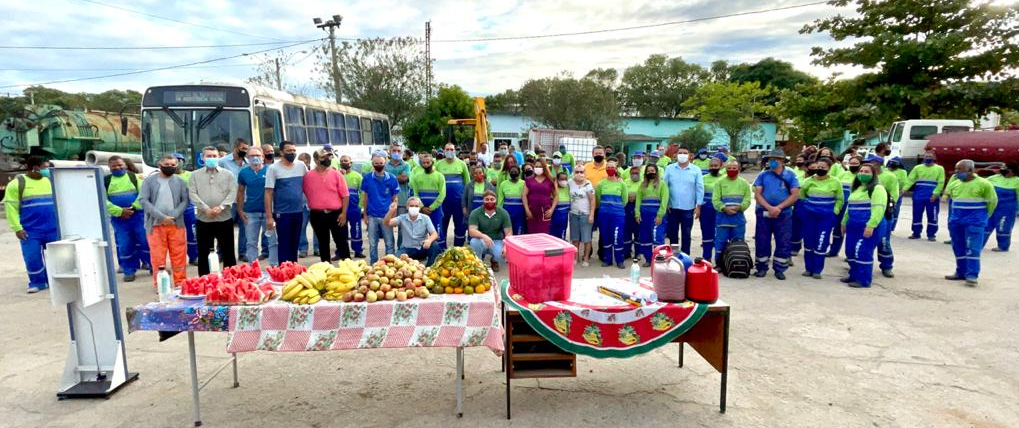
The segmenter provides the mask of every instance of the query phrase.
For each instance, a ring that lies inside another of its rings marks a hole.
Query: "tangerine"
[[[464,289],[459,287],[457,287],[453,289],[453,293],[456,294],[462,294],[464,293]]]

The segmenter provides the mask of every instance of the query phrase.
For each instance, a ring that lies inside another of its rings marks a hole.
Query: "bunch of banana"
[[[363,260],[359,261],[354,261],[350,259],[344,259],[338,263],[338,266],[330,268],[326,271],[327,276],[326,293],[322,296],[327,300],[342,300],[343,295],[348,292],[352,291],[368,266]]]
[[[309,285],[307,280],[298,280],[302,276],[298,276],[286,283],[282,290],[281,300],[287,301],[298,304],[316,304],[322,297],[317,289]]]

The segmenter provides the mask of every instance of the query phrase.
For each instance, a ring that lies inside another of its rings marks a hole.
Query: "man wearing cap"
[[[564,167],[568,174],[572,174],[575,161],[573,155],[568,152],[565,144],[560,144],[559,149],[557,153],[561,155],[563,169]]]
[[[707,148],[702,148],[697,151],[697,158],[692,163],[697,166],[701,169],[702,174],[708,174],[709,167],[710,163],[709,152]]]
[[[763,277],[767,275],[769,261],[773,263],[776,279],[785,280],[785,271],[789,265],[791,248],[792,208],[798,199],[800,186],[795,174],[784,167],[785,155],[780,149],[774,149],[765,156],[767,169],[759,174],[754,183],[754,193],[757,204],[755,237],[756,277]],[[774,256],[772,252],[772,239],[774,239],[775,247]]]
[[[677,164],[671,164],[665,168],[664,180],[669,189],[669,206],[666,233],[672,246],[681,241],[681,251],[686,254],[690,254],[691,242],[691,231],[694,220],[700,217],[700,205],[704,199],[705,188],[703,179],[703,175],[698,167],[690,162],[689,148],[679,147],[677,151]]]
[[[888,170],[883,168],[884,158],[875,154],[871,154],[866,158],[866,162],[872,164],[880,172],[878,176],[879,183],[885,188],[890,201],[897,201],[900,197],[900,191],[898,178],[895,174]],[[885,227],[883,236],[880,237],[877,250],[880,268],[883,276],[890,278],[894,277],[892,270],[893,267],[894,257],[891,245],[891,227]]]

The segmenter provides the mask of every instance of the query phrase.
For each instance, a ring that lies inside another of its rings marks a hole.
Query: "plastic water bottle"
[[[212,249],[208,257],[209,273],[217,273],[221,271],[219,257],[215,249]]]
[[[159,300],[162,303],[168,303],[171,299],[173,284],[169,274],[165,269],[165,267],[160,267],[156,278]]]
[[[630,272],[630,278],[632,285],[636,286],[639,285],[640,271],[639,258],[634,258],[631,265]]]

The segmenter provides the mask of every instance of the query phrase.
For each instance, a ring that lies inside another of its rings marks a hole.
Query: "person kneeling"
[[[397,202],[392,202],[382,224],[392,227],[399,226],[402,242],[397,252],[397,256],[405,254],[416,260],[425,260],[426,266],[431,266],[441,251],[440,245],[434,245],[439,236],[429,216],[420,214],[421,200],[415,196],[407,199],[407,213],[395,216],[398,206]]]
[[[491,255],[491,267],[494,272],[499,272],[499,262],[505,259],[505,249],[503,245],[503,239],[512,235],[512,225],[509,214],[505,209],[496,206],[496,193],[489,190],[484,193],[482,206],[472,211],[469,216],[468,223],[468,235],[470,239],[469,245],[477,256],[483,260],[486,255]]]

